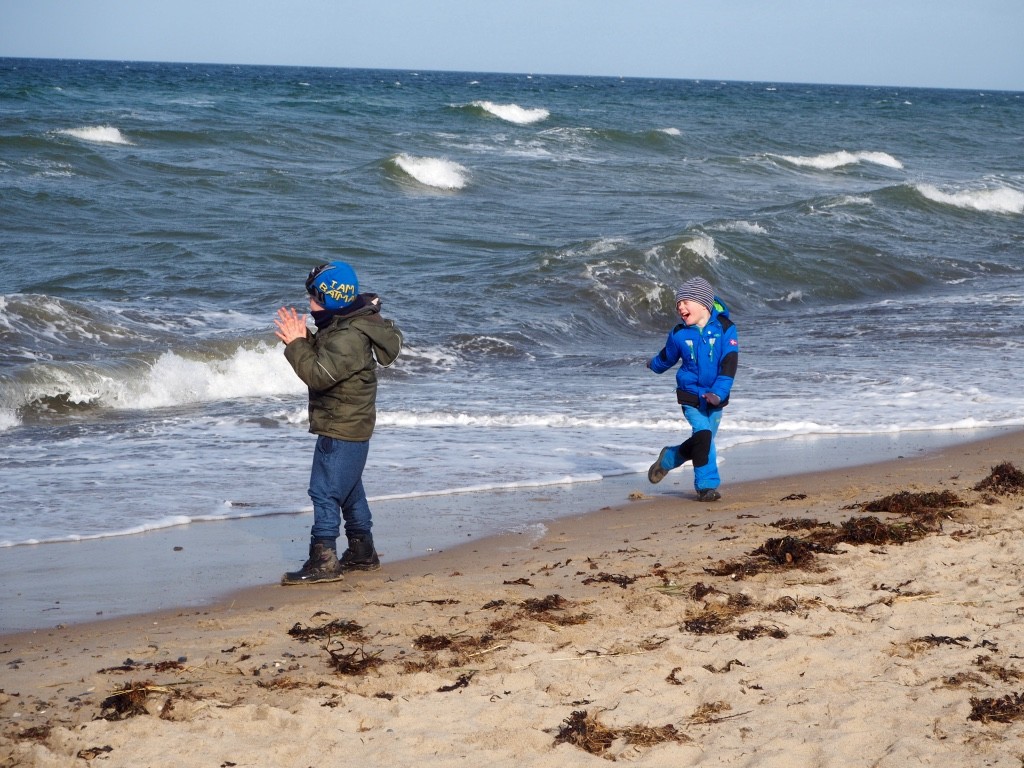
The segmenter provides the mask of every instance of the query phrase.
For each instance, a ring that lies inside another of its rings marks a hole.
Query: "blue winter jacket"
[[[737,329],[730,319],[728,310],[717,297],[710,318],[703,329],[680,322],[669,333],[664,347],[648,364],[652,371],[660,374],[670,369],[679,361],[680,366],[676,374],[677,400],[680,404],[701,407],[708,406],[702,395],[711,391],[720,398],[719,408],[727,404],[737,369],[739,347]]]

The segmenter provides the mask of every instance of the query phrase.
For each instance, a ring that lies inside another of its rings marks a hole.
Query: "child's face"
[[[683,299],[677,303],[677,312],[682,321],[688,325],[700,324],[705,321],[710,317],[710,312],[706,307],[698,302],[687,299]]]

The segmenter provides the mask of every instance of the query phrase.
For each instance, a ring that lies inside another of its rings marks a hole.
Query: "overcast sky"
[[[175,0],[0,0],[0,56],[253,64],[658,77],[781,82],[837,83],[1012,90],[1024,91],[1024,0],[617,0]]]

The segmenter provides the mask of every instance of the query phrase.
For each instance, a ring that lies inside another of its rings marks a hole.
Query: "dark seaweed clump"
[[[666,742],[685,742],[691,740],[671,724],[658,727],[635,725],[619,729],[612,729],[601,723],[595,715],[591,715],[585,710],[575,710],[563,721],[554,740],[555,745],[566,743],[571,744],[591,754],[602,755],[608,751],[616,740],[622,738],[627,746],[647,747]]]
[[[1012,693],[999,698],[989,698],[981,699],[973,697],[970,699],[971,713],[967,719],[984,723],[995,722],[1009,723],[1017,720],[1024,719],[1024,693]]]
[[[1005,462],[993,467],[989,475],[973,488],[977,491],[986,491],[1000,495],[1010,495],[1024,492],[1024,472],[1019,471],[1011,462]]]

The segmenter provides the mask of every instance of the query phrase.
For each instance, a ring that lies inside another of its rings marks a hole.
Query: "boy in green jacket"
[[[274,322],[277,328],[275,335],[285,343],[285,357],[309,391],[309,431],[317,435],[308,493],[315,508],[308,559],[298,571],[286,573],[281,581],[285,585],[339,581],[348,570],[373,570],[381,567],[371,534],[372,518],[361,479],[376,418],[377,363],[389,367],[400,354],[403,337],[395,323],[380,316],[381,303],[377,294],[359,292],[357,276],[351,266],[337,260],[314,268],[306,279],[310,310],[318,331],[309,334],[304,319],[292,308],[280,307]],[[343,517],[348,546],[339,560],[336,541],[339,536]]]

